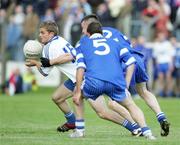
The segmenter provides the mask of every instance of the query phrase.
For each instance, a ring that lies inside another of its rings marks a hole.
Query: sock
[[[84,131],[85,129],[85,124],[84,119],[78,119],[80,120],[76,120],[75,124],[76,126],[76,130],[79,131]]]
[[[147,134],[151,133],[151,130],[147,127],[143,127],[142,129],[141,127],[142,133],[145,137],[146,135]]]
[[[137,129],[141,128],[135,121],[133,124],[132,122],[133,129]]]
[[[161,112],[156,115],[156,116],[159,123],[160,123],[165,120],[167,120],[165,114],[162,112]]]
[[[71,111],[69,112],[66,114],[65,113],[65,117],[67,121],[67,123],[74,124],[76,119],[75,120],[75,116],[73,112]]]
[[[122,124],[123,128],[124,127],[131,132],[134,130],[133,125],[132,127],[132,123],[125,119],[123,123]]]

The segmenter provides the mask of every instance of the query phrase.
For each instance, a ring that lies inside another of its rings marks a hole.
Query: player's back
[[[126,49],[127,47],[128,49],[131,53],[132,55],[133,53],[134,57],[138,57],[137,58],[139,57],[142,58],[144,57],[143,53],[138,51],[139,50],[134,50],[136,49],[132,48],[130,40],[127,38],[129,37],[127,37],[118,30],[114,28],[110,27],[102,27],[103,32],[103,36],[107,39],[112,39],[117,42],[118,42],[122,45],[126,45]],[[83,36],[80,40],[80,42],[86,41],[87,37],[88,36]]]
[[[135,49],[131,46],[131,43],[129,39],[127,38],[129,37],[127,37],[118,30],[114,28],[110,27],[103,27],[103,36],[107,38],[108,39],[110,38],[118,42],[123,45],[127,45],[126,46],[129,50],[135,57],[139,57],[143,58],[144,57],[143,53]]]
[[[117,85],[121,85],[125,86],[125,81],[122,73],[122,69],[120,59],[119,53],[120,55],[120,47],[118,43],[111,39],[107,39],[103,37],[99,34],[92,35],[93,37],[88,38],[88,37],[82,42],[80,48],[82,53],[83,53],[85,60],[86,67],[86,71],[85,75],[91,77],[97,78],[102,80],[111,82],[112,83]]]

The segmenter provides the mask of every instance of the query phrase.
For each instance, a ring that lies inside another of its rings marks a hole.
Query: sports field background
[[[0,94],[0,145],[180,145],[180,99],[174,99],[170,98],[162,99],[160,98],[158,99],[163,110],[166,114],[171,124],[170,135],[167,137],[160,137],[160,128],[153,113],[145,104],[141,99],[135,100],[138,105],[140,106],[144,113],[147,120],[148,125],[152,128],[153,133],[157,136],[157,141],[149,141],[141,137],[132,137],[131,134],[120,126],[103,120],[98,118],[95,113],[86,102],[85,107],[86,134],[85,138],[72,139],[68,137],[69,132],[65,133],[61,133],[56,132],[56,128],[59,124],[64,122],[65,120],[62,113],[61,113],[51,100],[50,96],[54,89],[55,88],[41,88],[36,92],[30,92],[25,94],[17,95],[11,97]]]

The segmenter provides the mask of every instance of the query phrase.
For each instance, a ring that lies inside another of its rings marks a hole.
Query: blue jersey
[[[118,42],[123,45],[126,45],[126,47],[134,57],[139,57],[143,58],[144,57],[143,53],[142,53],[135,49],[131,47],[131,43],[129,39],[118,30],[111,27],[103,27],[103,36],[107,39],[111,38],[112,39]],[[80,43],[85,40],[86,40],[87,36],[83,36],[80,40]]]
[[[126,85],[125,79],[124,77],[122,67],[122,63],[123,61],[126,66],[132,65],[130,64],[135,63],[135,59],[130,53],[126,47],[126,45],[122,45],[118,43],[112,39],[107,39],[102,36],[103,35],[97,34],[93,34],[90,38],[86,37],[83,38],[84,41],[79,43],[79,44],[76,49],[77,51],[76,62],[77,60],[78,68],[81,67],[86,68],[85,77],[91,77],[105,81],[110,82],[113,84],[123,86],[125,89]]]
[[[118,30],[110,27],[103,27],[103,36],[107,38],[107,39],[110,38],[116,41],[121,43],[122,45],[126,45],[126,46],[130,52],[131,54],[132,52],[133,56],[137,56],[144,57],[143,53],[140,52],[131,47],[131,43],[129,39]]]

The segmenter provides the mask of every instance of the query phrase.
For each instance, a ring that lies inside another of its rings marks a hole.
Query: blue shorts
[[[143,60],[139,58],[140,59],[136,58],[137,62],[135,65],[135,69],[131,80],[130,86],[135,86],[137,83],[148,82],[149,78],[145,68],[145,65]]]
[[[159,64],[157,65],[158,73],[159,75],[159,73],[163,73],[165,75],[169,70],[169,64],[167,63],[163,63],[165,64]]]
[[[100,95],[105,94],[111,98],[111,99],[116,101],[119,102],[123,101],[126,97],[125,91],[125,87],[121,87],[108,82],[93,78],[90,77],[86,77],[83,83],[84,83],[83,86],[83,93],[85,98],[87,99],[91,99],[96,100]]]
[[[72,80],[69,79],[65,81],[64,84],[65,87],[70,90],[73,91],[76,85],[76,83],[73,83]]]

